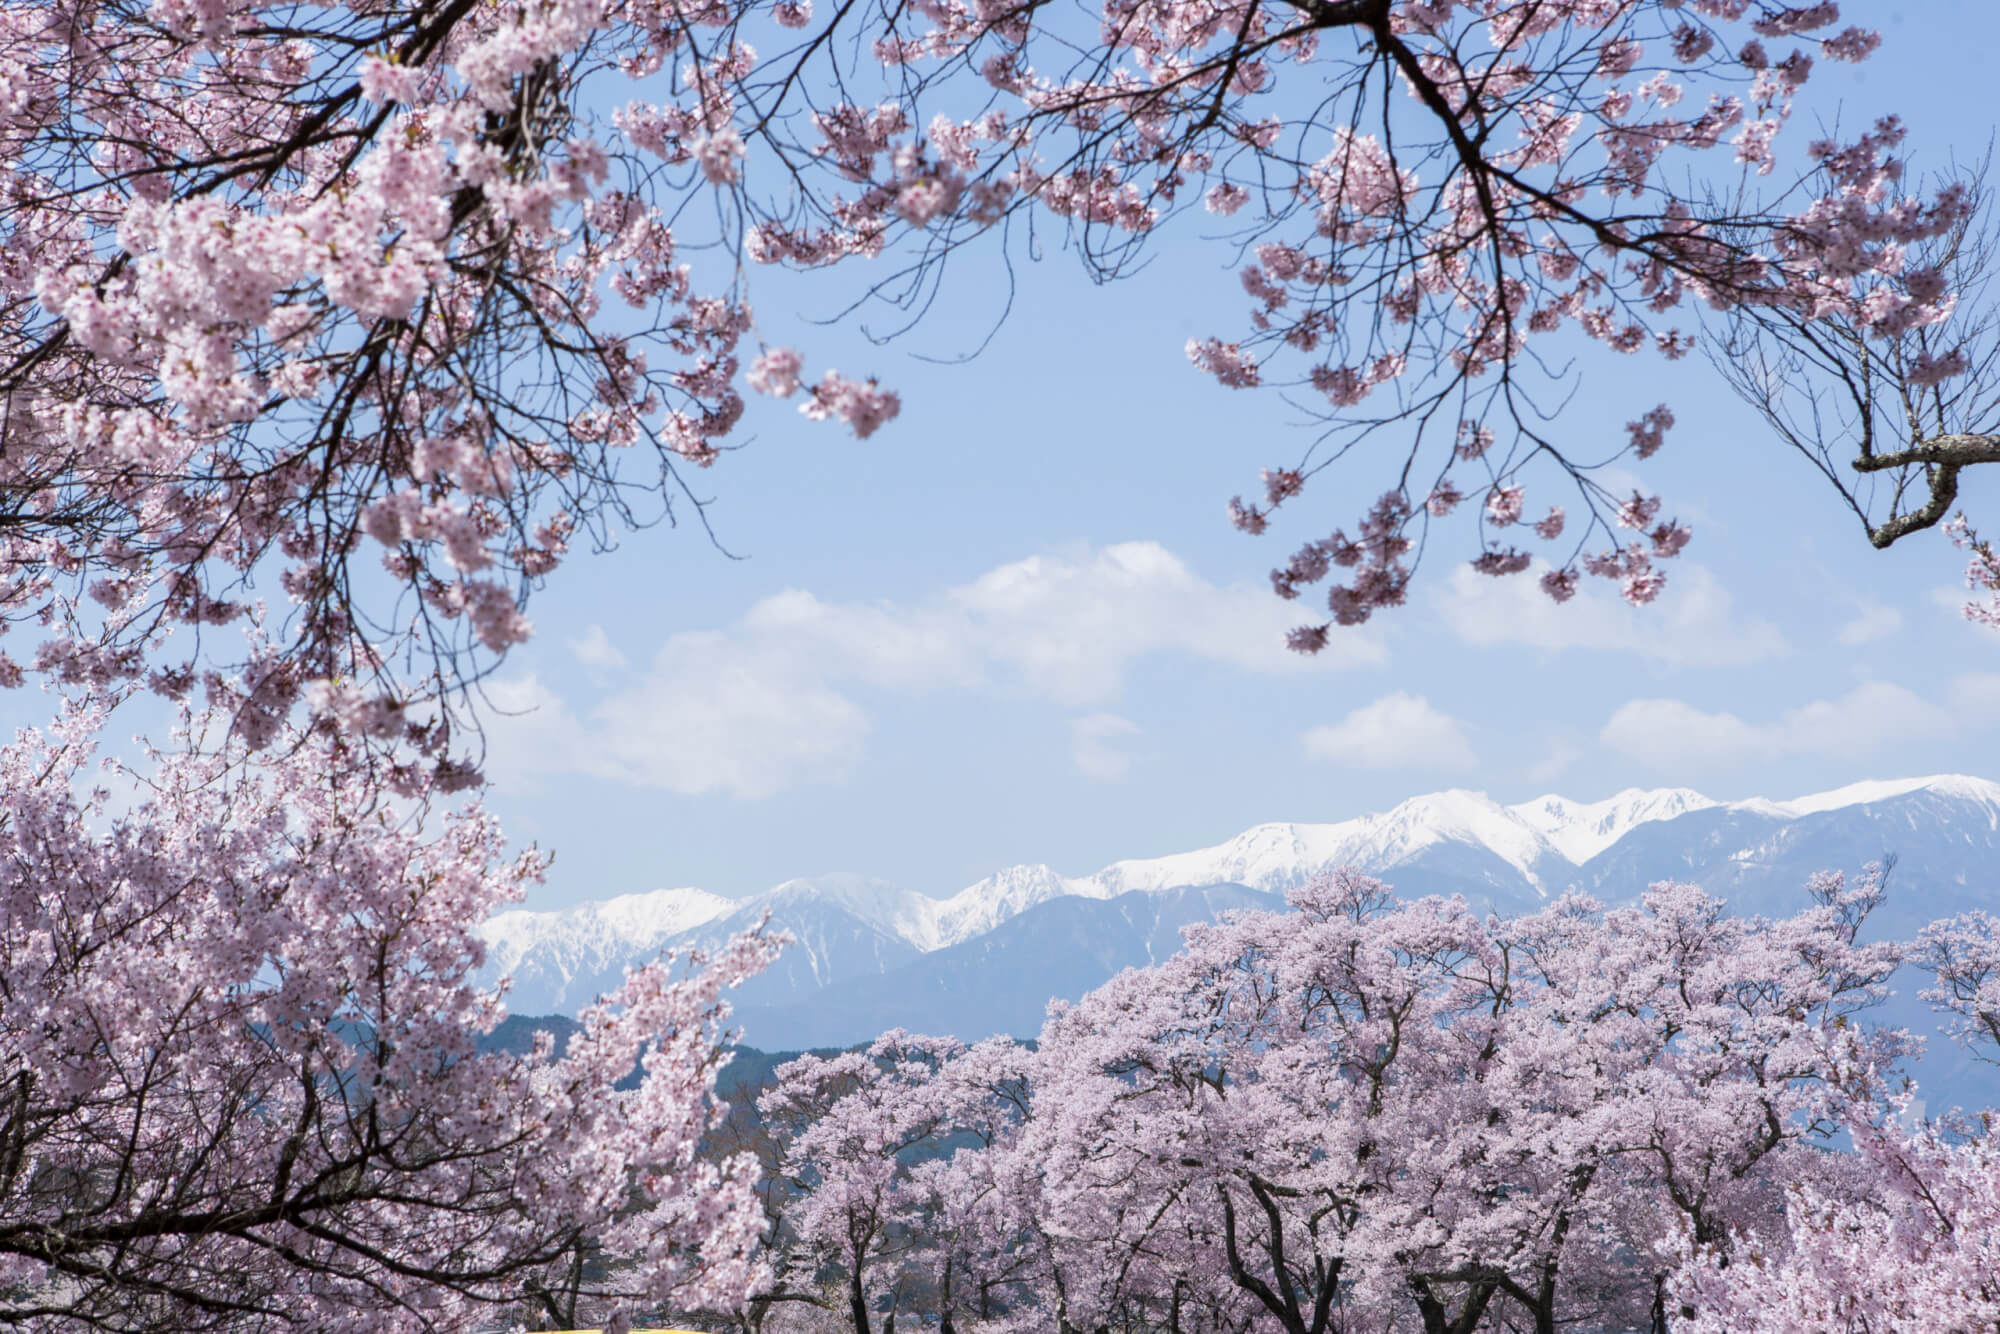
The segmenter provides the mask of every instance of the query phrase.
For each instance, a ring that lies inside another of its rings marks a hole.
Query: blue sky
[[[1640,475],[1697,534],[1659,606],[1637,612],[1597,591],[1557,610],[1524,579],[1501,583],[1455,572],[1449,544],[1426,567],[1413,601],[1308,662],[1280,647],[1295,613],[1265,592],[1264,573],[1299,539],[1351,520],[1374,493],[1319,486],[1284,529],[1254,540],[1227,526],[1223,503],[1305,446],[1299,415],[1274,393],[1226,391],[1187,367],[1185,340],[1240,329],[1245,304],[1222,246],[1203,244],[1198,217],[1169,236],[1139,277],[1098,289],[1062,253],[1016,269],[1012,309],[976,359],[938,364],[981,344],[1006,296],[995,264],[963,264],[916,332],[876,347],[849,328],[812,328],[852,298],[854,277],[754,278],[761,332],[806,349],[810,368],[878,374],[903,393],[903,416],[865,443],[769,401],[752,404],[748,446],[704,475],[725,557],[693,527],[628,534],[616,552],[569,565],[533,609],[539,637],[509,661],[494,697],[533,711],[493,727],[494,805],[513,832],[558,854],[541,906],[674,884],[744,895],[794,875],[853,869],[944,895],[1007,863],[1043,861],[1067,872],[1219,841],[1261,820],[1337,820],[1449,785],[1517,801],[1551,790],[1590,800],[1630,785],[1687,784],[1718,798],[1794,795],[1863,778],[1958,770],[2000,777],[2000,639],[1960,620],[1962,558],[1934,533],[1877,554],[1802,461],[1781,451],[1700,360],[1593,359],[1559,426],[1570,441],[1622,439],[1622,424],[1664,398],[1679,416],[1668,446]],[[1894,108],[1931,161],[1983,152],[1992,116],[1969,101],[2000,24],[1968,3],[1849,15],[1885,28],[1886,51],[1843,91],[1852,117]],[[1976,518],[2000,489],[1982,479],[1965,496]]]

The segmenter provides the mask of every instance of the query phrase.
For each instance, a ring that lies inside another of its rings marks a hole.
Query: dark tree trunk
[[[1463,1305],[1455,1316],[1449,1313],[1445,1305],[1434,1292],[1429,1281],[1413,1277],[1410,1287],[1419,1309],[1426,1334],[1471,1334],[1478,1326],[1498,1287],[1497,1281],[1476,1278],[1470,1283]]]
[[[850,1314],[855,1334],[871,1334],[871,1330],[865,1294],[862,1284],[861,1275],[858,1271],[850,1273],[848,1283],[848,1298]]]

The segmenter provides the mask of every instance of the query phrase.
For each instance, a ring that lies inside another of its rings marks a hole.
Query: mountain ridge
[[[874,877],[842,872],[789,879],[759,894],[736,899],[694,887],[659,889],[594,900],[559,910],[508,910],[489,920],[489,944],[528,934],[557,920],[591,921],[637,942],[673,935],[755,905],[778,904],[803,893],[840,903],[859,918],[890,927],[921,953],[943,948],[990,929],[1015,912],[1063,893],[1106,899],[1130,889],[1159,889],[1198,884],[1235,883],[1283,889],[1299,860],[1326,861],[1347,853],[1354,861],[1396,864],[1451,833],[1467,833],[1535,881],[1534,864],[1551,850],[1578,868],[1639,826],[1698,810],[1717,809],[1795,817],[1929,789],[1985,799],[2000,819],[2000,784],[1964,775],[1935,775],[1923,778],[1867,781],[1786,801],[1759,798],[1719,803],[1686,788],[1630,789],[1590,804],[1552,794],[1504,806],[1479,793],[1455,789],[1412,797],[1387,811],[1334,822],[1271,822],[1253,826],[1221,844],[1190,851],[1116,861],[1090,875],[1071,878],[1037,862],[1007,866],[945,898],[932,897]]]
[[[989,936],[1027,914],[1072,924],[1087,918],[1121,938],[1130,934],[1109,906],[1130,893],[1163,894],[1209,886],[1232,886],[1272,898],[1326,869],[1347,864],[1386,877],[1404,894],[1456,893],[1492,911],[1519,912],[1573,889],[1617,901],[1662,878],[1693,878],[1720,891],[1774,892],[1802,859],[1853,871],[1864,860],[1892,850],[1896,829],[1924,830],[1908,837],[1947,843],[2000,834],[2000,784],[1963,774],[1863,782],[1791,799],[1718,802],[1686,788],[1630,789],[1589,804],[1552,794],[1509,806],[1464,789],[1418,795],[1387,810],[1332,823],[1277,822],[1258,825],[1210,848],[1114,862],[1087,876],[1066,876],[1043,864],[1010,865],[946,897],[931,897],[881,879],[850,873],[795,878],[741,900],[690,887],[625,895],[554,911],[512,910],[489,919],[487,976],[513,975],[516,1011],[573,1009],[617,983],[626,967],[678,946],[712,946],[769,915],[799,941],[738,995],[742,1013],[792,1014],[816,995],[880,994],[873,980]],[[1981,870],[1956,850],[1926,845],[1910,872],[1931,877],[1948,897]],[[1098,907],[1049,918],[1043,910],[1058,901]],[[1913,803],[1937,808],[1929,815],[1881,813]]]

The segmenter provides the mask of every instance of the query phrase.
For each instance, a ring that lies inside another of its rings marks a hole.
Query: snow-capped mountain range
[[[1276,903],[1283,891],[1325,870],[1348,865],[1385,877],[1403,894],[1457,893],[1502,913],[1528,909],[1572,888],[1612,902],[1633,897],[1654,879],[1692,879],[1749,911],[1791,912],[1806,874],[1823,867],[1851,870],[1890,853],[1899,857],[1884,923],[1909,927],[1966,907],[2000,905],[2000,784],[1963,775],[1856,784],[1787,801],[1716,802],[1687,789],[1631,790],[1591,804],[1552,795],[1509,807],[1474,792],[1450,791],[1415,797],[1388,811],[1330,824],[1261,824],[1214,848],[1115,863],[1087,876],[1068,877],[1040,864],[1010,867],[946,897],[933,897],[862,875],[838,874],[791,880],[745,900],[685,887],[621,896],[554,912],[509,911],[488,921],[489,974],[514,977],[509,1007],[521,1014],[572,1012],[620,979],[626,967],[680,944],[712,944],[770,913],[798,942],[735,997],[748,1040],[765,1048],[858,1041],[897,1023],[937,1030],[1033,1031],[1050,996],[1080,994],[1120,969],[1174,949],[1179,926],[1235,906]]]
[[[1582,864],[1635,825],[1717,805],[1689,789],[1634,790],[1588,805],[1552,795],[1519,806],[1501,807],[1478,793],[1454,790],[1410,799],[1391,811],[1332,824],[1261,824],[1216,847],[1149,859],[1123,860],[1085,877],[1066,877],[1041,864],[1009,867],[946,898],[935,898],[866,876],[842,873],[792,879],[749,899],[732,899],[693,887],[662,889],[601,900],[556,912],[510,911],[494,917],[486,931],[497,963],[504,971],[533,956],[561,953],[582,957],[645,954],[707,922],[808,900],[836,907],[924,953],[962,943],[1039,904],[1066,895],[1105,900],[1129,891],[1231,883],[1278,892],[1334,865],[1390,868],[1441,842],[1471,844],[1492,852],[1539,889],[1538,866]],[[1784,809],[1776,803],[1740,803],[1774,811]]]

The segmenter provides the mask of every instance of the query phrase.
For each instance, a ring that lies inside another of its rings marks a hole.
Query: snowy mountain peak
[[[1339,853],[1354,832],[1368,822],[1359,820],[1327,825],[1282,823],[1258,825],[1221,845],[1179,854],[1117,862],[1089,877],[1106,897],[1133,890],[1152,890],[1229,882],[1261,889],[1281,889],[1296,883]]]
[[[754,897],[754,901],[787,901],[805,898],[833,902],[863,917],[894,913],[899,910],[915,893],[888,881],[855,873],[836,872],[789,879]]]
[[[1597,802],[1579,803],[1553,794],[1507,808],[1509,814],[1536,831],[1561,855],[1578,866],[1605,850],[1635,826],[1652,821],[1674,818],[1691,811],[1713,807],[1719,803],[1687,788],[1645,790],[1633,788]]]
[[[598,902],[599,916],[607,925],[626,930],[641,929],[673,934],[726,914],[739,906],[735,900],[694,887],[680,887],[614,897]]]
[[[1229,882],[1265,890],[1283,890],[1331,867],[1350,864],[1381,870],[1401,864],[1430,848],[1449,843],[1476,845],[1535,883],[1535,867],[1551,852],[1549,844],[1536,830],[1482,793],[1454,790],[1411,798],[1386,812],[1332,824],[1287,823],[1259,825],[1218,846],[1162,857],[1118,862],[1089,878],[1110,894],[1139,889],[1151,890]]]
[[[1367,851],[1384,864],[1394,864],[1442,842],[1470,843],[1492,852],[1534,882],[1533,868],[1551,850],[1547,839],[1512,812],[1480,792],[1449,790],[1406,800],[1386,814],[1368,819],[1373,837]]]

